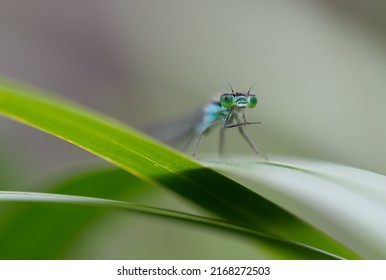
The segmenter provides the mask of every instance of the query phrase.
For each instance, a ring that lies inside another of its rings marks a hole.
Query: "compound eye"
[[[253,94],[251,94],[247,99],[248,103],[248,107],[250,108],[254,108],[257,104],[257,99],[255,95]]]
[[[221,95],[220,100],[221,105],[227,108],[230,108],[235,105],[235,102],[236,100],[233,94],[227,93],[225,93]]]

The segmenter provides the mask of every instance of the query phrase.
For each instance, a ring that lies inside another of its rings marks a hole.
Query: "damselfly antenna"
[[[234,91],[230,83],[228,82],[227,82],[230,87],[233,94],[234,94]]]
[[[248,94],[250,94],[251,89],[253,88],[256,83],[254,83],[249,89],[247,93]]]

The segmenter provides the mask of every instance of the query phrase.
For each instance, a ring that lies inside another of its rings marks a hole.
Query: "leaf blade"
[[[386,180],[385,176],[345,166],[319,161],[294,158],[278,158],[277,160],[256,165],[252,159],[248,159],[225,163],[216,161],[208,161],[208,165],[253,189],[256,184],[260,186],[258,193],[277,203],[316,227],[321,229],[367,259],[384,259],[386,250],[386,222],[384,218],[386,214],[386,191],[383,184]]]
[[[248,189],[184,156],[117,121],[70,102],[34,91],[30,89],[22,88],[2,82],[0,86],[0,113],[63,139],[95,154],[113,163],[149,183],[165,187],[194,203],[224,219],[284,238],[300,242],[304,241],[304,236],[313,237],[307,239],[308,245],[320,248],[329,248],[333,254],[340,254],[344,257],[353,258],[357,257],[354,253],[350,252],[333,240],[293,215]],[[299,236],[299,227],[306,234]]]
[[[117,210],[125,210],[144,214],[160,218],[166,218],[172,220],[214,229],[220,229],[229,233],[248,237],[252,237],[270,245],[270,246],[279,247],[281,251],[290,250],[287,256],[291,254],[293,257],[302,259],[307,258],[316,257],[320,259],[341,259],[339,257],[324,251],[296,242],[279,238],[251,229],[227,222],[181,212],[164,209],[145,206],[116,200],[70,195],[30,192],[20,192],[0,191],[0,201],[5,202],[14,202],[45,203],[77,205],[85,206],[102,207]]]

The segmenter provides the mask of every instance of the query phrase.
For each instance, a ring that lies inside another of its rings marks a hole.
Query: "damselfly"
[[[158,125],[150,127],[144,129],[145,132],[166,143],[174,146],[177,141],[190,135],[189,139],[182,150],[185,150],[191,143],[196,136],[197,138],[194,147],[192,156],[195,157],[198,151],[203,135],[209,133],[215,126],[220,126],[220,139],[219,150],[220,156],[223,155],[224,150],[225,130],[231,128],[237,128],[241,135],[246,141],[255,153],[266,159],[264,155],[259,152],[257,148],[244,129],[248,125],[262,124],[259,122],[247,122],[245,114],[245,110],[254,108],[257,104],[257,97],[251,92],[251,88],[245,93],[239,92],[235,92],[229,84],[232,92],[225,92],[221,94],[219,98],[214,99],[201,109],[174,122],[170,122],[166,125]]]

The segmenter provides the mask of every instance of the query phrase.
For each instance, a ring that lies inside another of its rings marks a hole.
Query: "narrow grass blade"
[[[96,198],[80,196],[43,193],[21,192],[12,192],[0,191],[0,201],[5,202],[30,202],[64,204],[86,206],[91,206],[108,208],[116,210],[126,210],[136,212],[161,218],[166,218],[175,221],[217,229],[230,233],[259,239],[273,247],[281,251],[287,251],[287,255],[296,258],[341,259],[339,257],[329,253],[300,243],[282,239],[251,229],[233,224],[223,221],[165,209],[143,206],[121,201]],[[31,242],[35,242],[32,238]]]

